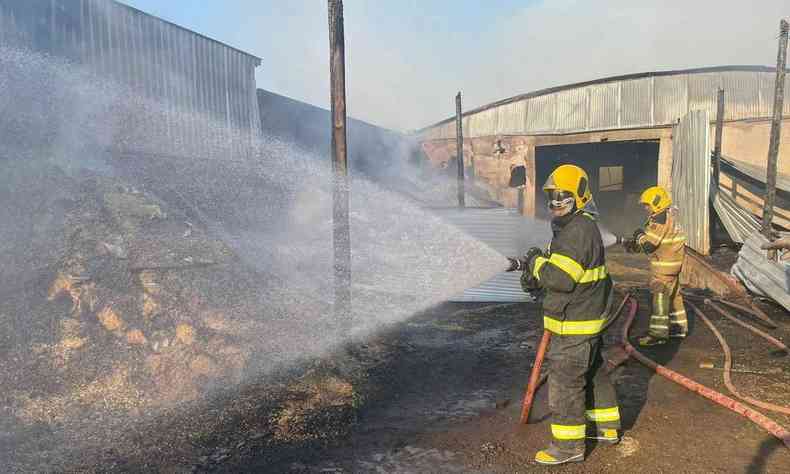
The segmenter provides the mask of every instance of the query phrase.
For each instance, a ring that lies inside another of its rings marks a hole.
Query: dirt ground
[[[611,372],[617,387],[624,424],[624,438],[618,446],[589,445],[586,463],[554,468],[544,468],[533,463],[534,452],[549,443],[548,412],[545,387],[539,391],[535,409],[540,422],[524,426],[518,423],[522,397],[540,333],[539,308],[531,304],[480,305],[444,304],[425,312],[388,335],[402,354],[377,370],[371,382],[381,384],[380,395],[366,405],[350,434],[335,444],[285,453],[260,452],[225,463],[216,470],[224,472],[363,473],[431,473],[464,472],[507,473],[534,471],[577,472],[709,472],[790,473],[790,452],[776,439],[742,417],[680,387],[631,360]],[[745,395],[790,406],[790,358],[777,353],[762,339],[717,316],[715,312],[703,308],[732,346],[735,367],[769,371],[769,375],[733,374],[734,383]],[[703,361],[723,367],[723,354],[711,331],[692,317],[691,335],[686,340],[645,352],[648,356],[693,379],[725,393],[721,371],[699,368]],[[624,288],[642,287],[647,276],[645,259],[610,252],[610,268]],[[632,337],[644,332],[649,314],[649,294],[636,292],[640,307]],[[781,326],[772,335],[786,341],[790,335],[790,314],[764,306]],[[622,320],[606,333],[607,348],[617,344]],[[790,427],[790,417],[764,412],[782,425]]]

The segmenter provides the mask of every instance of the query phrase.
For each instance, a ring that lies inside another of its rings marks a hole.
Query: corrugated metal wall
[[[469,115],[469,125],[464,130],[465,136],[474,137],[502,135],[557,134],[604,130],[670,126],[691,110],[705,110],[716,116],[716,94],[719,87],[724,87],[727,95],[727,121],[771,116],[775,73],[765,70],[733,70],[699,71],[682,71],[675,74],[655,74],[637,78],[613,79],[514,100]],[[425,140],[455,138],[455,130],[451,123],[441,123],[420,132],[420,139]],[[790,115],[790,101],[785,100],[785,114]],[[790,75],[788,75],[788,90],[790,90]]]
[[[455,208],[431,210],[443,219],[467,234],[489,246],[503,255],[503,264],[505,255],[514,256],[522,255],[532,246],[545,247],[551,239],[551,223],[524,218],[514,209],[499,208],[481,209],[469,208],[462,210]],[[519,302],[534,301],[521,288],[519,272],[502,273],[474,288],[469,289],[449,300],[456,302]]]
[[[129,88],[140,110],[145,109],[150,117],[138,121],[139,128],[124,144],[131,152],[137,149],[167,153],[198,153],[207,149],[232,147],[233,151],[241,152],[258,135],[260,124],[255,81],[255,70],[261,59],[112,0],[0,0],[0,45],[26,49],[58,57],[85,66],[98,77],[111,80],[125,88]],[[149,150],[151,137],[156,134],[163,135],[155,150]]]
[[[708,255],[710,251],[710,231],[709,207],[711,177],[710,114],[708,110],[692,110],[673,129],[673,155],[672,186],[673,200],[683,204],[679,209],[682,224],[688,239],[686,245],[703,255]]]

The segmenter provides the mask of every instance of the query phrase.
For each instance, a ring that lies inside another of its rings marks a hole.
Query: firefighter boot
[[[639,345],[644,347],[665,344],[669,336],[669,324],[670,320],[669,313],[669,308],[667,294],[662,291],[656,291],[653,295],[653,300],[652,305],[653,313],[650,319],[650,323],[648,335],[640,338]]]
[[[562,451],[553,444],[547,448],[538,452],[535,457],[535,461],[540,464],[547,465],[556,465],[577,462],[584,462],[584,447],[583,449],[571,452]]]

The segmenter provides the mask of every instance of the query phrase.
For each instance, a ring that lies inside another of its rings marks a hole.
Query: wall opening
[[[648,187],[657,185],[658,171],[659,141],[634,141],[587,143],[581,144],[540,146],[536,147],[535,156],[537,185],[535,190],[536,216],[547,219],[546,199],[540,187],[557,166],[564,164],[574,164],[583,168],[589,175],[591,188],[599,209],[601,222],[610,231],[623,235],[629,234],[644,223],[646,216],[638,201],[641,192]]]

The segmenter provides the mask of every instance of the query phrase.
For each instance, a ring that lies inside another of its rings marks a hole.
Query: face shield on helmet
[[[575,197],[573,193],[557,189],[551,189],[546,191],[548,202],[548,206],[550,210],[555,211],[572,207],[575,202]]]

